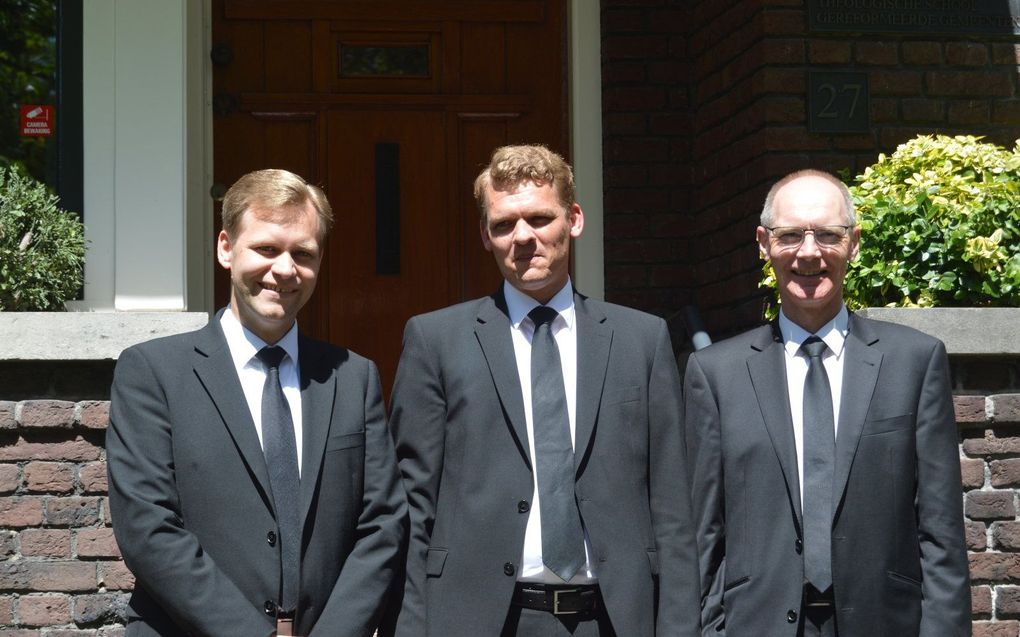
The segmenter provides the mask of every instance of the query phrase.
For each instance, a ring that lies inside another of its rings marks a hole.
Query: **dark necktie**
[[[280,346],[268,346],[259,351],[257,356],[266,367],[266,377],[262,398],[262,423],[263,447],[268,468],[279,533],[282,576],[280,607],[282,611],[289,612],[295,610],[299,584],[300,544],[299,477],[295,436],[292,416],[281,386],[279,375],[279,365],[286,353]]]
[[[540,504],[543,563],[564,581],[569,581],[585,562],[584,535],[575,497],[574,463],[567,406],[559,351],[551,330],[551,323],[558,313],[550,307],[540,306],[533,309],[528,316],[536,324],[531,350],[532,408],[538,490]]]
[[[832,483],[835,448],[833,403],[828,378],[821,358],[828,346],[820,339],[814,335],[805,340],[801,349],[809,356],[809,366],[804,387],[803,421],[804,459],[804,479],[803,510],[805,551],[804,556],[805,577],[818,591],[825,591],[832,584],[831,571]]]

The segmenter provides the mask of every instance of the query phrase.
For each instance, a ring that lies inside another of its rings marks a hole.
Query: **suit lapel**
[[[604,383],[607,373],[613,329],[607,325],[605,315],[588,305],[580,294],[574,293],[577,348],[577,359],[576,363],[577,379],[574,452],[575,469],[579,470],[589,449],[602,396]]]
[[[754,352],[746,361],[758,403],[767,430],[784,475],[789,497],[798,522],[801,520],[801,508],[799,475],[786,375],[785,353],[777,324],[761,328],[758,339],[752,346]]]
[[[326,441],[330,430],[337,385],[337,378],[330,366],[323,364],[323,349],[299,334],[300,383],[302,411],[302,466],[300,488],[300,514],[303,522],[311,506],[325,450]]]
[[[833,482],[833,507],[834,517],[838,512],[876,384],[883,354],[870,346],[878,340],[866,322],[851,314],[845,348],[840,409],[836,442]]]
[[[528,439],[524,408],[516,359],[505,302],[501,291],[494,296],[483,300],[477,316],[475,332],[485,358],[503,409],[509,422],[519,450],[527,466],[531,469]]]
[[[246,465],[255,479],[265,501],[271,503],[272,499],[267,467],[256,429],[218,319],[219,314],[197,334],[195,346],[194,371],[213,402]]]

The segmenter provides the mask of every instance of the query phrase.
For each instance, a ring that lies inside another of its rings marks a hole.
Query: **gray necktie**
[[[835,450],[833,405],[829,382],[821,357],[827,349],[826,343],[813,334],[803,344],[801,348],[809,357],[809,366],[804,387],[803,421],[804,455],[804,486],[803,501],[805,578],[819,591],[825,591],[832,583],[831,572],[832,481]]]
[[[551,330],[551,323],[558,313],[550,307],[540,306],[533,309],[528,316],[536,324],[531,350],[531,374],[533,422],[538,490],[540,503],[542,551],[544,564],[564,581],[569,581],[585,562],[584,535],[575,497],[574,462],[567,407],[559,351]]]
[[[286,353],[280,346],[268,346],[259,351],[257,356],[266,367],[266,376],[262,398],[262,423],[263,447],[269,472],[271,486],[278,527],[281,552],[281,582],[280,609],[285,612],[293,611],[296,607],[299,584],[299,574],[301,535],[299,505],[299,476],[294,426],[290,410],[282,389],[279,376],[279,366]]]

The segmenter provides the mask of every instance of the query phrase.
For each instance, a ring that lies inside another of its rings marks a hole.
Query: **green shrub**
[[[63,309],[64,300],[73,299],[82,285],[85,248],[84,228],[77,216],[59,208],[59,198],[49,192],[43,184],[13,168],[0,170],[0,311],[42,311]]]
[[[852,309],[871,306],[941,307],[966,306],[1020,306],[1020,143],[1011,151],[972,136],[921,136],[899,146],[892,155],[879,155],[878,161],[856,177],[850,189],[856,204],[861,231],[860,254],[848,270],[845,287],[846,303]],[[763,287],[775,287],[771,269],[766,265]]]

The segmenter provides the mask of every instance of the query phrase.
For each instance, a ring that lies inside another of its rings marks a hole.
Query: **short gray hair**
[[[840,179],[825,171],[814,169],[804,169],[790,173],[775,183],[767,194],[760,217],[760,224],[764,227],[771,227],[774,222],[774,200],[777,193],[781,188],[796,179],[803,177],[819,177],[829,182],[839,189],[844,201],[844,215],[848,226],[857,226],[856,211],[852,196],[848,188]]]

